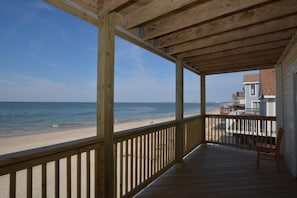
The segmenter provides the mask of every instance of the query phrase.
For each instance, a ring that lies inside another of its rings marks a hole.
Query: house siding
[[[297,71],[297,46],[295,46],[287,56],[282,63],[282,94],[282,109],[283,119],[282,126],[285,131],[284,140],[282,144],[282,152],[286,163],[292,174],[297,178],[297,156],[296,152],[297,146],[297,129],[294,129],[294,112],[291,107],[294,107],[293,94],[294,93],[293,86],[293,70]]]
[[[253,108],[252,103],[254,101],[259,101],[259,83],[248,83],[244,85],[245,89],[245,108],[249,109]],[[251,95],[251,84],[255,84],[255,95]]]

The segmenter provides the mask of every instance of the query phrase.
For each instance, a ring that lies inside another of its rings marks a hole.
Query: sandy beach
[[[0,137],[0,155],[2,155],[16,152],[36,148],[56,144],[89,137],[96,135],[96,127],[82,128],[62,131],[37,134],[21,135],[17,136],[5,137]],[[151,119],[120,123],[115,123],[114,127],[114,131],[117,132],[133,128],[152,125],[153,124],[174,120],[176,117],[167,117],[165,118]],[[9,197],[8,184],[8,177],[4,176],[0,180],[0,191],[1,192],[0,197]],[[38,182],[34,186],[34,192],[38,192],[32,197],[41,197],[41,192],[39,186],[41,185],[40,174],[40,170],[35,173],[33,178],[34,182]],[[24,178],[26,178],[25,172],[21,172],[23,173],[19,173],[18,182],[17,194],[22,195],[26,190],[23,185],[25,181]],[[48,193],[49,197],[54,197],[53,189],[54,179],[53,174],[49,174],[54,167],[49,166],[49,172],[47,177],[49,186]],[[207,113],[210,114],[218,114],[220,109],[217,109]],[[66,192],[63,188],[61,192],[62,198]],[[65,162],[61,162],[62,167],[66,168]],[[61,182],[65,183],[65,178],[62,178]],[[61,167],[62,172],[66,171]],[[184,117],[194,116],[192,115],[188,115]],[[76,176],[74,174],[73,178],[74,180]]]
[[[0,137],[0,155],[21,151],[41,147],[56,144],[89,137],[96,135],[96,127],[88,127],[86,128],[82,128],[62,131],[42,133],[38,134],[32,134],[16,136]],[[173,117],[164,117],[166,118],[150,119],[135,121],[120,123],[115,123],[114,127],[114,131],[117,132],[124,130],[145,126],[148,126],[153,124],[160,123],[176,119]],[[219,109],[218,109],[208,112],[208,114],[215,114],[219,113]]]

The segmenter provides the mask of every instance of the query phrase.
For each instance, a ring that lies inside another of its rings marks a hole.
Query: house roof
[[[259,74],[247,74],[245,75],[244,75],[243,79],[243,83],[254,82],[259,82]]]
[[[102,25],[102,16],[115,16],[115,29],[116,35],[136,44],[174,62],[178,59],[182,59],[185,67],[198,74],[213,74],[271,68],[282,60],[291,48],[297,41],[296,31],[297,27],[297,5],[296,0],[282,0],[278,1],[266,0],[243,0],[237,1],[223,0],[109,0],[44,0],[94,25],[98,26]]]
[[[267,69],[263,70],[260,70],[260,81],[261,85],[262,93],[264,96],[274,96],[276,95],[275,90],[276,90],[275,73],[275,69]]]

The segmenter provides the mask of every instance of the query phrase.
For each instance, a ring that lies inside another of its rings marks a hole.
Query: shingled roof
[[[259,82],[259,74],[247,74],[245,75],[244,75],[243,79],[243,83],[254,82]]]
[[[262,94],[265,96],[273,96],[277,95],[275,93],[276,82],[275,81],[275,70],[273,69],[263,69],[265,70],[260,70],[260,79],[262,91]]]

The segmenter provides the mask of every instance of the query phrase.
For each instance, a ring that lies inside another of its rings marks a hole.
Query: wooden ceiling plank
[[[265,62],[267,62],[272,61],[275,65],[278,58],[279,58],[280,54],[276,54],[273,56],[269,56],[261,58],[258,58],[254,60],[247,60],[249,59],[240,60],[233,62],[225,62],[221,64],[217,63],[210,64],[204,65],[196,65],[191,67],[196,68],[198,67],[200,72],[201,71],[208,70],[216,68],[227,68],[232,66],[236,67],[237,65],[241,65],[258,64],[259,66],[263,64]]]
[[[190,57],[192,56],[206,54],[233,49],[242,48],[242,47],[255,46],[263,44],[270,44],[268,43],[277,41],[291,38],[292,34],[296,31],[296,28],[293,28],[293,29],[271,33],[266,35],[261,35],[256,37],[240,40],[218,45],[194,50],[181,53],[176,56],[180,58]]]
[[[208,70],[207,72],[205,71],[201,71],[207,74],[205,75],[221,74],[225,73],[238,72],[248,71],[255,70],[268,69],[276,67],[274,62],[266,62],[261,65],[256,64],[246,65],[240,65],[237,67],[224,68],[218,69]]]
[[[284,1],[279,1],[260,7],[245,11],[229,16],[213,21],[185,29],[180,30],[167,35],[162,36],[158,38],[158,43],[156,47],[161,48],[196,39],[201,38],[219,33],[246,26],[266,21],[288,15],[293,14],[297,12],[297,5],[295,0],[282,0]]]
[[[98,15],[101,17],[107,14],[124,5],[130,1],[132,0],[98,0]]]
[[[191,41],[173,46],[168,48],[169,54],[175,54],[180,53],[185,51],[189,51],[194,49],[206,47],[223,43],[231,42],[235,40],[238,40],[259,35],[266,34],[272,32],[278,31],[295,27],[297,27],[297,15],[291,15],[293,16],[286,17],[263,23],[238,29],[220,34],[204,38]]]
[[[95,14],[97,14],[98,13],[97,2],[96,0],[70,0],[77,4],[86,9],[94,13]]]
[[[284,40],[276,41],[274,42],[262,44],[254,46],[250,46],[239,48],[222,51],[217,52],[213,53],[206,54],[189,57],[183,59],[185,63],[186,62],[189,62],[205,60],[222,57],[238,55],[247,53],[252,52],[256,52],[265,50],[276,49],[281,48],[279,49],[284,49],[287,44],[288,44],[289,40],[290,39],[286,39]]]
[[[142,6],[135,10],[125,15],[126,20],[126,24],[123,27],[129,29],[146,22],[175,10],[183,7],[194,2],[197,2],[197,0],[152,0],[151,2],[143,6]]]
[[[296,28],[293,28],[289,30],[275,32],[267,35],[261,35],[256,37],[250,38],[245,39],[224,44],[220,44],[215,46],[208,47],[185,52],[178,54],[177,57],[182,58],[190,57],[194,56],[207,54],[214,53],[227,50],[235,50],[239,49],[246,47],[258,47],[258,46],[274,44],[277,41],[285,40],[286,39],[290,39],[292,35],[296,30]]]
[[[233,13],[238,11],[244,9],[264,3],[271,0],[242,0],[238,1],[230,0],[213,0],[205,3],[194,6],[185,11],[180,12],[170,16],[166,17],[144,26],[144,38],[149,39],[169,33],[184,28],[197,24],[225,15]]]
[[[271,59],[266,58],[268,59],[255,60],[251,61],[252,60],[238,62],[236,63],[232,63],[224,65],[217,65],[199,66],[200,65],[193,66],[191,67],[195,68],[201,72],[208,72],[212,70],[218,70],[232,68],[239,68],[245,66],[254,65],[258,65],[258,67],[261,67],[266,65],[267,63],[275,65],[277,60],[277,57],[274,57]]]
[[[278,48],[266,50],[259,51],[255,51],[243,54],[226,56],[217,58],[210,59],[204,60],[191,60],[190,62],[186,62],[187,63],[191,66],[192,65],[209,64],[214,63],[220,63],[225,62],[236,61],[239,59],[253,59],[259,57],[265,56],[273,54],[281,54],[284,48],[284,47],[282,48]],[[185,62],[185,60],[183,61]]]

